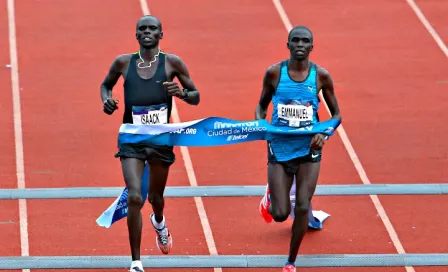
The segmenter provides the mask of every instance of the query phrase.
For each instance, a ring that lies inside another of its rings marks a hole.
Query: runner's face
[[[291,33],[290,38],[287,45],[289,50],[290,50],[291,57],[294,59],[301,60],[308,58],[309,55],[313,48],[313,40],[311,34],[308,30],[302,29],[296,29]]]
[[[160,29],[160,25],[157,19],[151,17],[147,17],[142,19],[138,22],[137,27],[136,37],[140,45],[145,48],[152,48],[158,45],[159,41],[163,37],[163,33]]]

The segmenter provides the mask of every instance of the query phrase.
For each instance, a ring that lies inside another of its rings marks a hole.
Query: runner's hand
[[[312,139],[311,144],[311,149],[319,150],[322,149],[325,143],[325,135],[323,134],[315,134]]]
[[[163,85],[170,96],[175,96],[179,98],[183,98],[184,97],[184,93],[183,91],[176,82],[163,82]]]
[[[105,101],[104,102],[103,106],[103,110],[106,114],[110,115],[118,108],[117,103],[118,105],[119,101],[111,98],[109,98]]]

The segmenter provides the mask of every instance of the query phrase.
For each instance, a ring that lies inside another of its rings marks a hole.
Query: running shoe
[[[285,266],[282,271],[285,272],[294,272],[296,271],[295,266],[294,266],[290,264],[289,264]]]
[[[154,229],[156,233],[156,244],[160,251],[164,254],[169,254],[173,244],[172,237],[168,229],[165,224],[164,229],[157,229],[154,225],[152,219],[151,222],[153,225]]]
[[[145,271],[141,268],[137,266],[133,267],[128,271],[131,272],[143,272]]]
[[[273,220],[273,218],[269,210],[269,208],[271,204],[270,197],[269,187],[267,184],[265,194],[261,201],[259,205],[259,211],[262,217],[266,223],[271,223]]]

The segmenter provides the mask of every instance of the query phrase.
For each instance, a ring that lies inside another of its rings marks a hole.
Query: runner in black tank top
[[[119,101],[112,98],[112,90],[121,76],[124,80],[124,104],[123,123],[129,123],[147,125],[161,123],[169,123],[174,95],[188,104],[195,105],[199,104],[199,93],[196,88],[183,61],[177,56],[159,51],[159,40],[163,38],[162,25],[156,17],[148,15],[141,18],[137,24],[136,37],[140,45],[138,53],[120,55],[113,62],[110,69],[101,86],[101,94],[104,112],[110,115],[117,109]],[[142,205],[141,184],[141,179],[146,161],[149,165],[150,173],[150,185],[148,199],[151,204],[154,213],[150,216],[150,221],[154,227],[157,237],[157,245],[163,254],[168,254],[172,245],[172,237],[166,226],[163,213],[164,207],[164,200],[163,193],[165,188],[170,167],[175,159],[172,146],[160,146],[137,144],[121,145],[115,156],[120,158],[123,174],[128,191],[128,223],[130,247],[132,255],[131,272],[143,272],[143,266],[140,260],[140,248],[142,227],[141,210]],[[174,77],[178,78],[183,88],[173,81]]]
[[[155,123],[168,123],[172,107],[172,97],[168,95],[162,83],[167,81],[167,78],[165,68],[165,61],[166,57],[164,52],[160,52],[158,58],[158,63],[154,75],[148,79],[142,78],[137,71],[137,60],[139,60],[139,54],[137,53],[132,54],[128,68],[128,71],[123,85],[124,87],[125,109],[123,117],[123,123],[133,123],[132,108],[136,106],[140,106],[165,105],[167,108],[167,119],[163,120],[156,119],[152,120]],[[143,122],[149,121],[151,120],[143,120]]]

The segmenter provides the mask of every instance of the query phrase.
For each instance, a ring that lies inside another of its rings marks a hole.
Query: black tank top
[[[135,106],[148,106],[165,105],[168,109],[167,116],[167,120],[163,120],[163,123],[169,123],[169,119],[171,114],[172,104],[172,97],[168,95],[162,83],[168,80],[165,69],[165,63],[166,57],[165,53],[161,52],[160,51],[158,64],[156,71],[153,77],[149,79],[143,79],[138,75],[137,70],[136,62],[139,57],[138,53],[132,54],[129,64],[128,71],[123,85],[124,87],[124,100],[125,108],[123,118],[123,123],[133,123],[133,107],[135,112],[138,111]]]

